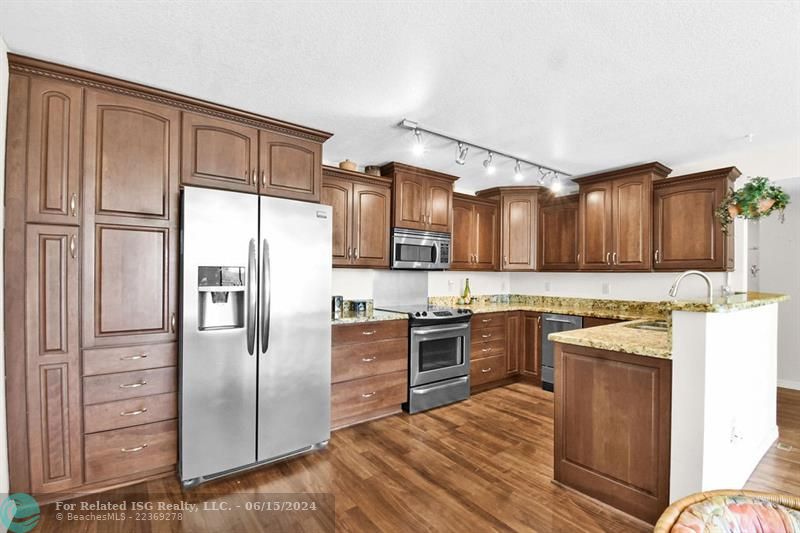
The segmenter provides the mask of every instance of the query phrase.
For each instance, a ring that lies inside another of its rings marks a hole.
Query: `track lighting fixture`
[[[540,167],[538,170],[539,174],[539,179],[538,177],[537,181],[539,185],[544,185],[546,180],[547,173],[544,169]]]
[[[466,161],[467,153],[468,155],[469,146],[461,142],[458,142],[457,149],[457,156],[455,162],[460,165],[464,165]]]
[[[563,187],[563,185],[561,181],[560,181],[557,173],[553,173],[552,181],[550,185],[550,189],[555,193],[557,193],[561,191]]]
[[[422,134],[420,130],[415,128],[413,133],[415,138],[414,143],[412,147],[412,151],[415,155],[419,156],[423,154],[425,150],[424,144],[423,143]]]
[[[519,160],[517,160],[515,165],[514,172],[514,180],[518,182],[524,181],[524,177],[521,170],[521,164]]]
[[[495,173],[495,166],[493,162],[493,152],[489,151],[487,159],[483,161],[483,166],[485,167],[487,174],[492,175]]]

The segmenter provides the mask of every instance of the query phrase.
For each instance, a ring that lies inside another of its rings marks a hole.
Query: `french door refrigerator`
[[[182,197],[181,246],[180,417],[180,478],[185,487],[325,446],[330,436],[331,337],[330,314],[331,270],[331,208],[327,206],[249,194],[185,187]]]

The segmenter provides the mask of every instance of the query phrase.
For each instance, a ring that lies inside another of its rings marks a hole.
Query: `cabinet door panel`
[[[523,322],[523,312],[509,312],[507,317],[506,350],[506,375],[513,375],[519,373],[519,364],[520,348],[523,344],[522,332]]]
[[[326,176],[321,189],[321,203],[332,207],[332,246],[333,256],[332,261],[334,266],[347,266],[351,263],[349,252],[352,247],[351,239],[352,233],[352,183],[346,180]]]
[[[260,144],[259,152],[261,180],[259,192],[268,195],[315,202],[320,201],[321,174],[322,170],[321,156],[322,148],[321,144],[285,136],[263,130],[259,132]]]
[[[355,264],[362,266],[383,267],[389,267],[389,247],[391,194],[389,188],[358,183],[353,183],[353,241]]]
[[[456,199],[453,205],[453,226],[451,252],[451,270],[467,270],[475,268],[473,260],[473,256],[475,252],[474,244],[475,230],[473,224],[475,219],[474,214],[474,208],[472,204],[467,202],[463,202]]]
[[[635,176],[614,180],[613,187],[613,220],[614,242],[612,253],[613,268],[617,270],[651,270],[651,257],[652,185],[649,177]]]
[[[89,90],[86,97],[87,119],[85,134],[86,159],[85,186],[87,193],[93,192],[93,198],[86,206],[94,205],[94,215],[128,216],[169,219],[171,204],[170,192],[177,177],[179,130],[179,112],[171,108],[147,102],[137,98]]]
[[[82,90],[79,86],[47,79],[33,77],[30,84],[29,107],[27,201],[26,221],[65,224],[78,224],[79,185],[82,106]]]
[[[450,232],[452,228],[451,218],[452,208],[452,183],[429,179],[427,186],[427,203],[428,229],[433,231]]]
[[[534,246],[533,219],[535,207],[532,197],[503,197],[504,228],[503,235],[503,270],[530,270],[534,269],[533,254]]]
[[[92,269],[93,279],[86,272],[83,327],[85,347],[105,345],[170,341],[175,339],[174,323],[176,298],[177,246],[174,228],[160,227],[96,224],[92,237],[93,241],[86,264]]]
[[[612,251],[612,208],[611,185],[608,181],[583,187],[579,199],[580,235],[581,242],[580,251],[580,268],[610,270],[610,255]]]
[[[426,214],[426,181],[422,178],[415,177],[400,173],[397,173],[395,180],[395,187],[394,194],[398,196],[394,200],[394,227],[425,230],[427,226],[424,221]]]
[[[578,205],[577,201],[540,207],[539,248],[539,255],[538,270],[544,270],[557,271],[574,270],[578,268],[578,230],[579,226]]]
[[[26,281],[26,329],[27,391],[31,490],[36,493],[56,492],[80,485],[82,481],[79,348],[79,290],[78,227],[28,225],[26,234],[26,259],[28,275]]]
[[[541,363],[541,315],[536,312],[523,312],[522,335],[523,339],[521,361],[521,372],[526,375],[532,377],[536,382],[540,381]]]
[[[183,124],[182,183],[186,184],[246,192],[257,192],[256,174],[258,159],[258,130],[229,121],[191,113],[183,113]]]
[[[476,254],[476,265],[482,270],[494,270],[497,266],[497,247],[496,243],[497,227],[497,208],[493,206],[477,205],[474,208],[475,242],[473,246],[474,253]]]

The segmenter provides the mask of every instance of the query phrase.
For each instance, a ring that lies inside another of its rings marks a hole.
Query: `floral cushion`
[[[785,532],[800,533],[800,511],[782,506],[762,499],[740,496],[715,496],[685,508],[670,532],[676,533],[781,533]]]

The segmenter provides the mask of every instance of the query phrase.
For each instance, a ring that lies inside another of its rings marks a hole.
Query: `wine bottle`
[[[469,278],[465,278],[465,286],[463,296],[463,298],[466,304],[472,303],[471,302],[471,293],[469,281]]]

